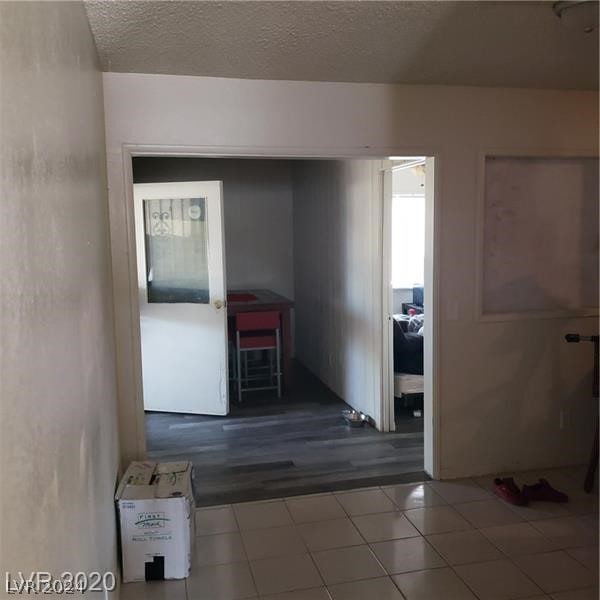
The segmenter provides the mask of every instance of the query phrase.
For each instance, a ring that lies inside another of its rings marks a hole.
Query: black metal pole
[[[593,384],[593,398],[597,407],[599,398],[599,362],[600,358],[599,345],[600,336],[582,336],[578,334],[568,334],[564,337],[568,343],[578,343],[581,341],[590,341],[594,343],[594,361]],[[598,466],[599,450],[599,423],[597,417],[595,433],[592,449],[584,482],[584,491],[589,494],[594,486],[595,474]]]
[[[598,465],[599,445],[599,424],[597,419],[594,441],[592,446],[592,450],[584,483],[584,490],[586,493],[590,493],[594,486],[595,474]],[[599,394],[599,361],[600,357],[599,350],[599,340],[598,336],[593,336],[594,348],[594,368],[593,391],[593,395],[596,405],[598,404]]]

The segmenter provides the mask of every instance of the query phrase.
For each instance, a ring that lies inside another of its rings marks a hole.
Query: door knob
[[[221,300],[215,300],[214,305],[216,309],[220,309],[224,307],[225,303]]]

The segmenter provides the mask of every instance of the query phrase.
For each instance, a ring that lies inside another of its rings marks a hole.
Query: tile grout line
[[[552,550],[548,550],[520,555],[515,557],[511,556],[485,535],[481,530],[482,528],[474,528],[504,556],[502,560],[506,560],[512,565],[527,579],[544,594],[546,593],[517,563],[514,559],[523,556],[536,556],[544,554],[548,554],[560,551],[567,554],[566,549],[562,548],[556,548]],[[546,540],[551,542],[550,537],[545,535],[542,531],[535,527],[534,522],[528,520],[523,517],[523,520],[513,523],[502,524],[498,526],[505,526],[525,524],[530,526],[542,536]],[[457,576],[468,586],[468,584],[453,567],[458,566],[463,566],[461,565],[451,565]],[[482,564],[475,562],[463,563],[464,564]],[[546,519],[538,519],[541,520],[552,520],[553,517]],[[502,504],[510,508],[506,502]],[[518,516],[520,516],[516,511],[512,511]],[[557,520],[565,517],[556,517]],[[574,591],[581,588],[573,588]],[[482,561],[484,562],[494,562],[493,561]],[[573,590],[564,590],[568,592]]]
[[[597,544],[596,546],[592,545],[587,545],[589,546],[577,546],[572,548],[566,549],[565,550],[566,553],[578,563],[589,571],[590,571],[589,567],[576,557],[570,554],[568,551],[570,549],[593,548],[597,549]],[[592,570],[592,574],[594,574]]]
[[[289,513],[289,508],[286,501],[288,499],[300,499],[311,496],[324,497],[334,497],[337,503],[341,508],[347,518],[354,523],[353,519],[357,517],[380,514],[392,514],[397,512],[404,514],[412,509],[403,509],[386,493],[390,489],[396,487],[395,485],[388,485],[384,486],[369,486],[369,488],[358,488],[354,490],[344,490],[339,493],[325,492],[316,494],[304,495],[300,495],[286,498],[255,501],[257,504],[273,502],[284,502]],[[383,493],[396,510],[355,515],[351,515],[338,500],[337,495],[343,495],[350,494],[354,492],[367,491],[367,489],[371,491],[379,491]],[[514,524],[527,524],[532,526],[546,539],[550,539],[547,535],[535,528],[534,522],[528,520],[524,519]],[[581,517],[582,515],[571,513],[568,515],[560,515],[556,517],[551,517],[547,520],[558,520],[562,518],[574,518]],[[455,504],[463,504],[464,502],[449,503],[445,498],[441,497],[442,500],[447,503],[446,505],[451,507]],[[492,542],[499,552],[511,560],[513,559]],[[421,485],[418,483],[412,484],[408,483],[406,484],[396,484],[400,486],[406,485],[408,487],[412,485]],[[481,532],[481,528],[476,527],[471,523],[473,529]],[[482,489],[486,491],[478,482],[471,480]],[[303,524],[292,520],[295,526]],[[370,543],[359,533],[367,545]],[[557,550],[567,550],[567,548],[557,548]],[[335,519],[325,519],[322,521],[330,521]],[[470,500],[467,502],[474,502],[477,500]],[[425,506],[419,508],[433,508]],[[418,532],[420,536],[424,537],[422,533]],[[536,552],[535,554],[540,554],[545,552]],[[432,489],[433,493],[439,494]],[[572,546],[575,547],[584,547],[582,546]],[[426,485],[431,482],[425,482]],[[242,505],[247,503],[238,503]],[[237,523],[237,514],[235,517]],[[593,514],[591,510],[589,514]],[[506,524],[511,526],[511,523]]]
[[[233,505],[230,505],[238,530],[238,532],[245,556],[248,567],[256,593],[256,597],[259,598],[259,591],[258,587],[252,566],[249,558],[247,549],[246,545],[238,517],[234,509]],[[189,598],[188,598],[188,600],[194,600]]]
[[[431,508],[436,508],[436,506],[426,506],[418,508],[408,509],[403,509],[390,497],[380,488],[369,488],[369,491],[376,491],[376,489],[382,491],[390,501],[397,509],[393,511],[388,511],[351,515],[338,500],[335,494],[327,493],[312,495],[310,496],[325,497],[334,497],[337,504],[345,514],[345,517],[326,519],[318,519],[314,521],[309,521],[305,523],[298,522],[293,519],[286,502],[287,498],[243,503],[237,504],[256,504],[282,502],[285,504],[293,525],[297,527],[303,525],[314,523],[338,520],[345,518],[349,519],[358,532],[366,545],[371,545],[357,528],[354,519],[360,517],[399,513],[405,516],[409,521],[417,530],[420,535],[406,537],[422,537],[426,539],[426,535],[437,535],[435,534],[423,534],[418,528],[405,514],[411,510],[415,510]],[[505,557],[512,561],[512,557],[505,552],[490,539],[482,533],[482,529],[499,526],[521,525],[526,524],[531,526],[546,540],[551,541],[551,538],[535,527],[534,522],[525,519],[518,522],[494,525],[490,525],[485,527],[477,527],[471,522],[467,521],[471,527],[467,531],[477,531],[501,553]],[[560,547],[552,550],[547,550],[530,553],[534,555],[557,551],[566,551],[571,548],[565,548]],[[232,509],[240,535],[242,530],[239,524],[233,505],[229,505]],[[248,530],[255,531],[259,529],[271,529],[281,527],[281,525],[269,525],[271,526]],[[571,517],[560,516],[541,520],[558,520]],[[196,510],[203,510],[203,508],[224,508],[229,506],[227,504],[213,507],[204,507]],[[590,545],[575,545],[572,548],[586,547]],[[307,496],[299,496],[289,498],[293,499],[301,499]],[[203,537],[217,534],[205,534],[197,537]],[[447,504],[441,506],[448,506],[452,508],[454,504]],[[440,533],[453,533],[453,531]],[[404,538],[391,538],[394,539],[406,539]],[[360,487],[355,491],[361,491]],[[350,546],[340,546],[343,547],[352,547]]]
[[[391,579],[390,575],[378,558],[372,549],[360,530],[355,524],[352,518],[346,509],[337,498],[335,494],[332,494],[337,504],[342,510],[353,527],[361,538],[371,554],[387,578]],[[325,586],[328,594],[331,596],[329,589],[329,584],[325,582],[324,576],[319,568],[312,551],[309,550],[309,554],[312,562]],[[323,552],[339,550],[346,548],[360,547],[363,543],[359,545],[345,546],[327,549],[320,551]],[[365,581],[367,580],[381,578],[381,574],[377,576],[354,581]],[[373,490],[377,490],[383,493],[387,498],[387,495],[378,487],[369,489]],[[390,499],[390,500],[395,507],[397,505]],[[402,596],[404,599],[404,596],[400,590],[398,590]],[[324,520],[322,521],[314,521],[317,522],[324,522],[329,520]],[[392,581],[392,582],[397,589],[396,583]],[[351,583],[351,581],[339,583]],[[374,514],[383,514],[381,513],[371,513]],[[336,519],[330,519],[329,521],[334,520],[338,520]],[[339,584],[331,584],[335,586]]]
[[[496,559],[499,560],[506,560],[521,572],[523,576],[543,594],[547,593],[526,573],[523,570],[513,559],[514,558],[510,556],[493,542],[493,540],[491,540],[481,532],[481,528],[475,526],[472,522],[467,519],[467,522],[472,526],[471,530],[464,530],[467,531],[477,531],[481,535],[497,549],[503,557],[503,559]],[[467,581],[462,578],[455,568],[455,567],[463,565],[452,565],[448,564],[448,566],[455,574],[467,587],[478,598],[480,598],[475,591],[475,590],[470,587]],[[527,523],[540,533],[544,539],[550,540],[549,536],[545,536],[544,532],[538,530],[533,523],[526,519],[521,517],[523,519],[516,523],[518,524]],[[465,504],[469,502],[477,502],[477,500],[470,500],[466,502],[457,502],[451,503],[447,501],[447,499],[437,492],[434,487],[429,483],[431,482],[426,482],[434,492],[438,493],[451,507],[456,504]],[[565,548],[542,552],[537,553],[533,553],[526,556],[531,556],[535,555],[548,553],[555,552],[559,550],[568,555]],[[476,481],[472,479],[470,479],[473,483],[486,491],[488,491]],[[423,538],[428,542],[426,535],[419,530]],[[482,564],[475,562],[465,563],[463,564]],[[579,564],[583,564],[573,557],[572,558]],[[495,499],[494,495],[490,494],[491,498]],[[587,570],[589,571],[585,565],[581,565]],[[520,516],[519,514],[514,511],[516,516]],[[569,510],[570,516],[575,516],[570,512]],[[493,561],[482,561],[485,562],[495,562]],[[413,523],[413,524],[418,530],[418,527]],[[579,589],[581,588],[573,588],[573,590]],[[559,516],[557,519],[564,518]],[[446,562],[444,558],[441,558]],[[570,589],[565,591],[571,591]]]
[[[387,578],[391,580],[393,584],[404,600],[406,598],[396,583],[393,578],[393,574],[388,571],[374,551],[369,543],[354,522],[353,518],[339,502],[338,502],[346,513],[349,520],[369,549],[376,561],[381,567],[386,575]],[[408,538],[398,538],[401,539],[415,539],[420,538],[425,539],[424,537],[415,525],[406,517],[405,512],[407,511],[402,510],[398,504],[379,486],[377,489],[383,493],[392,503],[396,507],[396,511],[393,513],[389,512],[383,513],[370,513],[366,515],[355,515],[358,516],[366,516],[378,514],[389,514],[400,513],[412,525],[419,534],[418,536],[411,536]],[[383,540],[386,541],[394,541],[392,540]],[[442,558],[445,563],[446,561]]]
[[[481,564],[499,561],[500,560],[507,560],[512,565],[543,594],[547,594],[512,558],[485,536],[479,529],[474,529],[477,531],[487,540],[502,554],[503,558],[501,559],[495,559],[487,561],[465,563],[458,565],[449,565],[455,573],[479,599],[479,597],[472,588],[471,589],[467,581],[462,578],[460,574],[456,571],[455,567],[467,565]],[[551,550],[549,551],[544,551],[537,553],[528,554],[522,556],[535,556],[552,553],[559,550]],[[564,590],[568,592],[572,590]]]

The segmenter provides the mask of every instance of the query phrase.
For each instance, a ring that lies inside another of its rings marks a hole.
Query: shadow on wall
[[[582,320],[532,318],[518,320],[480,323],[473,333],[465,326],[463,338],[465,353],[446,353],[451,372],[465,375],[461,390],[460,410],[455,407],[450,419],[446,413],[444,420],[456,440],[460,439],[453,461],[462,459],[477,466],[473,470],[485,474],[487,465],[503,465],[499,470],[521,470],[534,467],[567,465],[586,461],[592,439],[597,408],[591,398],[593,355],[588,349],[575,348],[565,342],[564,335],[571,327],[577,332],[582,326]],[[485,366],[485,372],[467,373],[469,363]],[[486,382],[480,392],[470,390],[470,382]],[[588,320],[582,327],[589,329],[592,320]],[[549,304],[554,300],[549,297],[545,302]],[[478,453],[474,460],[473,451]]]
[[[593,307],[599,307],[599,293],[598,278],[590,278],[585,275],[589,273],[599,273],[599,240],[597,227],[584,227],[580,242],[580,255],[583,259],[580,269],[580,277],[581,287],[579,297],[584,300],[591,299]],[[599,191],[598,165],[596,161],[596,169],[582,169],[582,198],[588,198],[597,199]],[[581,202],[580,206],[581,212],[581,223],[599,223],[599,202],[593,202]],[[591,266],[588,261],[593,261]]]

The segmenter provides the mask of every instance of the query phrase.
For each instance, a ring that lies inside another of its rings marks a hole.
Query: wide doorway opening
[[[386,159],[359,160],[135,156],[133,164],[141,354],[147,458],[163,462],[189,460],[194,463],[197,506],[204,506],[373,486],[391,486],[425,479],[423,415],[385,393],[386,362],[391,358],[382,350],[385,335],[381,288],[384,278],[381,236],[386,227],[397,230],[397,210],[389,222],[385,207],[392,199],[385,184],[386,174],[397,164]]]

